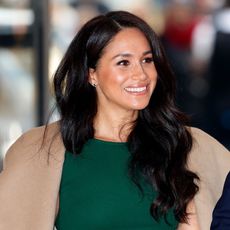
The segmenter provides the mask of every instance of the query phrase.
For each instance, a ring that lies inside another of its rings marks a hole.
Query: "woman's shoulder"
[[[55,122],[50,124],[38,127],[33,128],[29,130],[24,133],[11,145],[6,154],[4,161],[4,168],[8,167],[8,165],[12,165],[16,164],[19,165],[19,163],[36,155],[37,152],[41,156],[48,156],[47,152],[52,154],[55,153],[57,158],[60,154],[57,153],[64,151],[64,147],[62,141],[61,134],[60,136],[59,122]]]
[[[194,127],[189,128],[191,134],[193,138],[193,146],[190,153],[189,158],[189,168],[193,171],[197,172],[202,180],[202,176],[205,182],[208,178],[217,184],[221,181],[221,187],[227,174],[230,170],[230,153],[228,149],[223,146],[220,142],[210,135],[202,130]]]
[[[202,174],[209,176],[214,176],[213,173],[216,175],[223,175],[223,178],[225,178],[227,174],[230,170],[230,153],[228,149],[223,146],[220,142],[210,135],[202,130],[197,128],[191,127],[189,129],[193,139],[193,144],[189,157],[189,168]]]
[[[51,229],[52,221],[54,216],[62,169],[64,154],[63,155],[64,149],[62,145],[58,122],[50,125],[31,129],[22,135],[9,149],[4,160],[4,165],[3,170],[0,174],[0,204],[0,229],[31,229],[32,226],[43,226],[47,223],[47,229]]]
[[[229,151],[217,140],[209,134],[204,131],[201,129],[194,127],[187,127],[187,128],[191,134],[193,139],[193,146],[192,151],[202,151],[215,153],[218,152],[225,152],[229,154]]]

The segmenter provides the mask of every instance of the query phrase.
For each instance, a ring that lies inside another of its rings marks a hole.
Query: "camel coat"
[[[44,127],[39,127],[31,130],[22,135],[10,148],[7,153],[4,162],[4,167],[0,177],[0,230],[52,230],[54,227],[55,216],[58,205],[58,196],[65,150],[59,131],[59,125],[57,122],[47,126],[45,137],[43,140]],[[193,171],[197,173],[200,178],[199,188],[201,189],[195,198],[195,203],[199,222],[201,230],[209,230],[212,216],[212,211],[217,201],[221,194],[225,178],[230,169],[230,153],[221,144],[204,132],[195,128],[191,128],[191,132],[194,140],[193,148],[188,163],[188,167]]]

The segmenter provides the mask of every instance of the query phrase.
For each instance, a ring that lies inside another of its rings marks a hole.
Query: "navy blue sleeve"
[[[229,172],[226,178],[222,195],[218,201],[214,209],[213,214],[213,218],[211,226],[211,230],[230,230],[230,172]]]

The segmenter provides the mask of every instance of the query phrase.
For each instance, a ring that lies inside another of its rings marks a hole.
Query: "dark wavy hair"
[[[175,79],[171,70],[160,42],[152,28],[144,21],[138,17],[128,12],[122,11],[114,11],[106,14],[95,17],[86,23],[75,36],[61,62],[54,76],[54,86],[57,104],[61,116],[60,123],[61,132],[64,144],[66,149],[74,154],[79,154],[84,144],[90,139],[94,137],[94,130],[93,123],[97,110],[97,97],[95,88],[89,84],[89,68],[96,68],[98,61],[103,54],[104,49],[115,35],[126,28],[137,28],[142,32],[148,41],[152,50],[153,58],[158,75],[158,82],[147,107],[139,112],[138,117],[128,138],[128,147],[131,154],[129,168],[132,179],[138,186],[138,171],[158,190],[158,195],[151,205],[150,210],[153,217],[158,220],[161,216],[165,217],[168,210],[173,208],[176,219],[181,222],[186,222],[188,215],[186,211],[186,207],[198,190],[196,183],[198,176],[187,169],[187,161],[189,153],[192,147],[192,138],[190,133],[185,126],[187,121],[182,113],[178,111],[174,103],[175,87]]]

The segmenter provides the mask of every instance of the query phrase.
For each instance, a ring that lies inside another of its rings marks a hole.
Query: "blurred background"
[[[201,128],[216,138],[230,150],[230,0],[125,0],[44,0],[40,1],[34,0],[0,0],[0,172],[2,165],[2,160],[9,146],[24,132],[33,127],[46,123],[48,116],[54,105],[51,86],[52,77],[68,45],[81,26],[89,19],[99,14],[112,10],[127,10],[138,15],[147,21],[161,38],[174,71],[177,77],[177,105],[191,117],[191,125]],[[58,114],[55,110],[50,121],[58,120]]]

